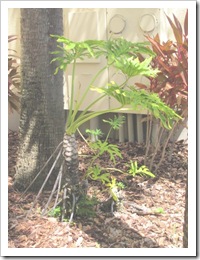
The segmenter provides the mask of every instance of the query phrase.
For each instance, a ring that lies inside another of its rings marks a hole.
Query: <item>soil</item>
[[[60,222],[57,218],[46,216],[42,218],[40,213],[42,204],[48,196],[48,192],[43,193],[32,213],[26,219],[26,215],[31,206],[36,194],[28,191],[21,199],[22,194],[14,189],[13,184],[18,145],[18,133],[9,131],[9,170],[8,183],[9,191],[9,223],[8,227],[9,233],[9,247],[12,248],[124,248],[179,248],[183,247],[183,231],[187,166],[187,145],[182,141],[176,142],[170,161],[170,145],[167,150],[167,156],[156,174],[155,178],[144,177],[137,175],[134,177],[124,175],[116,172],[112,172],[113,176],[123,183],[125,187],[121,190],[122,202],[122,208],[111,214],[110,210],[106,210],[103,206],[108,199],[108,195],[103,189],[99,182],[89,181],[88,196],[93,196],[94,192],[101,203],[95,207],[95,216],[81,217],[77,215],[71,225],[66,222]],[[123,156],[123,160],[118,158],[116,168],[123,170],[126,162],[137,160],[139,165],[144,164],[144,157],[145,153],[144,144],[128,143],[119,143],[118,145]],[[80,170],[84,173],[87,168],[91,153],[84,142],[79,139]],[[108,157],[102,157],[98,163],[109,166]],[[161,155],[159,153],[154,164],[156,165]]]

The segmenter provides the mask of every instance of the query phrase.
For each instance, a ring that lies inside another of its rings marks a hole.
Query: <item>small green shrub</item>
[[[98,203],[98,201],[96,197],[90,197],[86,195],[84,197],[83,195],[77,203],[76,214],[76,216],[85,217],[95,217],[96,215],[95,209],[94,208]]]
[[[126,186],[125,185],[123,182],[117,182],[117,184],[118,188],[122,190],[123,188],[124,190]]]
[[[102,182],[104,185],[106,182],[110,182],[110,173],[102,173],[103,169],[101,168],[99,167],[101,166],[96,165],[94,166],[89,167],[87,173],[87,177],[88,177],[93,180],[98,181],[98,180]]]
[[[127,165],[129,168],[128,173],[134,177],[137,174],[144,176],[148,176],[153,178],[156,176],[144,165],[143,165],[140,167],[138,167],[138,165],[137,161],[133,162],[131,159],[130,164],[127,164]]]
[[[87,128],[85,132],[88,134],[90,135],[88,136],[92,136],[92,135],[96,137],[100,137],[103,136],[103,131],[102,133],[101,129],[96,129],[94,130],[88,129]]]
[[[109,158],[115,165],[116,161],[116,157],[122,158],[121,152],[120,151],[117,145],[113,144],[109,144],[107,141],[103,141],[99,140],[95,142],[90,144],[90,147],[97,152],[97,155],[93,158],[95,159],[106,153],[109,155]]]
[[[48,215],[51,217],[53,217],[57,218],[61,216],[62,211],[61,206],[57,206],[56,208],[51,210]]]
[[[161,207],[157,207],[159,208],[156,208],[154,212],[160,214],[161,214],[165,213],[164,209]]]

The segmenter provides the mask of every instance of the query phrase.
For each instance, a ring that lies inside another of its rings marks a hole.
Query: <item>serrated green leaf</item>
[[[105,122],[109,124],[114,130],[119,129],[121,125],[125,122],[125,116],[118,116],[118,118],[115,114],[114,116],[114,119],[111,119],[107,120],[103,119],[103,122]]]
[[[66,51],[67,50],[75,49],[73,48],[77,45],[75,43],[71,42],[72,43],[68,43],[65,47]]]

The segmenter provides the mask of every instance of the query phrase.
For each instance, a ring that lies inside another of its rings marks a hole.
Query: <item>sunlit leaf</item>
[[[182,27],[179,21],[175,15],[173,13],[173,16],[177,29],[179,32],[181,39],[183,35],[182,28]]]
[[[152,44],[154,51],[158,54],[159,54],[164,57],[165,56],[160,47],[160,44],[156,41],[157,40],[150,37],[151,36],[146,36],[146,37]]]
[[[187,9],[184,21],[184,31],[186,37],[188,34],[188,9]]]
[[[178,44],[182,44],[183,43],[182,40],[182,35],[180,31],[179,30],[172,21],[169,16],[166,15],[167,18],[171,26],[174,33],[174,35]]]

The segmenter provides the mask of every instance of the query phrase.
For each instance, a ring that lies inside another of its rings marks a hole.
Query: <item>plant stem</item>
[[[59,203],[57,205],[57,203],[61,189],[62,175],[62,171],[59,177],[58,189],[57,192],[56,197],[53,208],[52,207],[53,211]]]
[[[146,142],[146,149],[144,162],[145,166],[147,163],[147,156],[149,151],[150,145],[150,138],[152,126],[152,116],[151,114],[150,116],[148,111],[147,118],[148,116],[147,123],[147,127]]]
[[[92,102],[89,106],[84,109],[85,110],[81,112],[80,117],[81,117],[87,113],[91,107],[95,104],[100,100],[106,96],[106,94],[102,95],[104,96],[101,96]]]
[[[76,62],[76,58],[75,56],[73,63],[72,72],[72,76],[71,91],[71,96],[70,103],[69,114],[67,120],[68,122],[68,120],[71,121],[71,117],[73,112],[73,105],[74,99],[75,85],[74,86],[75,80],[75,76]]]
[[[166,150],[166,148],[171,137],[174,131],[174,130],[178,123],[178,121],[176,121],[173,126],[173,127],[169,133],[168,137],[165,143],[163,148],[161,157],[159,163],[157,164],[154,172],[156,173],[158,169],[164,158]]]
[[[91,85],[93,84],[100,75],[107,67],[107,65],[105,66],[99,71],[98,72],[92,79],[90,83],[88,85],[82,96],[81,101],[80,99],[79,103],[77,99],[77,103],[74,110],[73,114],[70,114],[71,120],[69,121],[73,122],[75,118],[77,113],[78,113],[80,107],[87,95],[89,90],[90,90]],[[74,73],[75,69],[73,70],[72,79],[72,85],[74,85],[74,79],[75,75]],[[74,97],[74,96],[71,95],[71,102],[74,102],[72,101]],[[89,109],[84,109],[84,111],[86,110],[86,113],[87,111]],[[92,103],[93,104],[97,102],[98,100],[97,101]],[[90,107],[93,105],[88,106]],[[74,86],[73,87],[74,89]],[[72,106],[72,103],[71,104]],[[70,107],[71,109],[71,106]]]
[[[91,161],[91,163],[90,163],[88,168],[92,166],[94,162],[100,155],[99,153],[94,156],[93,157]]]
[[[72,199],[73,197],[72,206],[72,210],[71,215],[69,220],[69,224],[72,222],[74,214],[76,202],[76,198],[73,192],[72,194]]]
[[[89,144],[85,137],[83,135],[80,131],[79,128],[77,130],[79,134],[86,144],[89,146]]]
[[[112,171],[116,171],[122,173],[122,174],[126,174],[126,173],[119,169],[115,168],[103,168],[103,169]]]
[[[117,108],[104,110],[99,112],[91,112],[85,115],[84,114],[81,118],[80,116],[66,129],[66,133],[70,135],[70,134],[75,133],[75,132],[79,126],[93,118],[100,115],[111,112],[116,112],[122,108],[123,106],[122,104],[121,106]]]
[[[112,130],[112,128],[111,126],[106,137],[105,142],[107,142],[109,136]]]
[[[62,200],[63,203],[61,217],[61,223],[63,220],[65,215],[66,205],[66,199],[67,189],[68,188],[64,187],[63,194],[63,202]]]
[[[151,172],[152,169],[152,166],[156,155],[159,147],[160,146],[160,142],[162,135],[164,131],[164,129],[160,124],[159,129],[159,133],[156,145],[153,156],[151,160],[149,168]]]

